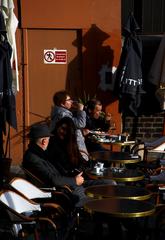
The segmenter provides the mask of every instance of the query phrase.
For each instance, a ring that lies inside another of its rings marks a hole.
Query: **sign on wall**
[[[63,50],[51,49],[46,49],[48,50],[44,50],[44,63],[47,64],[66,64],[67,62],[67,50]]]

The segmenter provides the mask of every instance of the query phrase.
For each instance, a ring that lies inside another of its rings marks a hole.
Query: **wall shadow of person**
[[[68,89],[75,98],[85,98],[84,94],[88,95],[91,97],[97,96],[97,98],[103,99],[103,104],[108,104],[113,101],[114,101],[112,92],[113,84],[113,79],[112,68],[113,60],[114,56],[113,51],[109,44],[110,35],[102,30],[94,24],[92,24],[88,31],[83,35],[82,30],[77,30],[77,38],[72,43],[77,49],[77,56],[69,63],[68,67],[66,83],[66,89]],[[106,98],[104,97],[106,93]]]

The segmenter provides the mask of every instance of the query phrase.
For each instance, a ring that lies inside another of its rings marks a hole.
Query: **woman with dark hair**
[[[63,175],[72,176],[77,173],[83,171],[86,166],[86,165],[90,163],[84,159],[83,158],[78,148],[76,137],[76,129],[75,125],[73,121],[70,117],[63,117],[63,118],[59,120],[56,124],[56,126],[52,132],[54,136],[51,137],[50,140],[48,148],[49,158],[49,160]]]

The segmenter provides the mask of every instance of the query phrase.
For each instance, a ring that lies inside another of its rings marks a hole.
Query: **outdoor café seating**
[[[25,178],[30,182],[39,188],[43,190],[48,191],[54,192],[54,190],[56,194],[59,193],[59,195],[63,195],[69,200],[72,191],[68,185],[61,186],[59,187],[60,186],[52,187],[48,186],[37,176],[31,171],[25,168],[21,165],[20,167],[21,167],[25,175]]]
[[[155,153],[156,158],[158,159],[162,158],[163,153],[165,148],[165,136],[163,136],[159,138],[150,142],[144,142],[146,141],[142,142],[140,141],[135,144],[131,150],[131,152],[135,154],[137,153],[141,155],[142,156],[142,160],[147,161],[148,161],[148,157],[149,153]]]
[[[37,240],[39,236],[39,232],[41,231],[41,226],[44,224],[46,230],[48,226],[52,229],[54,236],[57,236],[57,227],[54,221],[48,217],[42,215],[42,209],[41,204],[39,204],[25,198],[19,194],[11,190],[5,190],[0,192],[0,204],[8,213],[10,218],[8,224],[12,223],[13,232],[14,236],[18,238],[19,237],[23,238],[23,236],[28,234],[32,234],[35,240]]]
[[[72,211],[73,209],[73,204],[67,195],[60,191],[49,189],[49,191],[43,190],[39,188],[27,180],[19,177],[14,177],[9,183],[9,187],[10,187],[21,194],[29,199],[32,199],[39,203],[47,204],[47,206],[48,206],[50,202],[52,206],[54,206],[57,211],[58,214],[66,214]]]
[[[40,218],[40,217],[48,219],[54,223],[56,227],[56,232],[52,233],[52,229],[50,229],[51,239],[64,240],[73,235],[76,234],[77,224],[78,223],[77,214],[74,207],[73,208],[73,203],[69,202],[72,201],[64,196],[58,196],[63,194],[55,190],[51,191],[44,191],[40,189],[25,179],[18,177],[16,177],[11,180],[6,188],[3,192],[7,193],[9,194],[4,196],[9,198],[9,203],[16,205],[17,204],[24,205],[25,200],[22,204],[21,200],[26,199],[29,203],[35,206],[39,206],[38,208],[34,209],[35,211],[30,210],[30,215],[28,211],[28,216],[33,216]],[[42,224],[37,231],[39,231],[38,235],[45,236],[43,235],[47,233],[42,232],[42,226],[46,232],[47,226]],[[16,226],[16,228],[19,228],[16,234],[20,234],[23,230],[21,223],[19,225],[15,225],[15,222],[13,222],[13,226]],[[20,212],[26,215],[27,213],[26,209]],[[26,228],[27,233],[29,234],[30,230]],[[15,199],[10,200],[11,196]],[[40,239],[39,237],[35,239]],[[4,197],[1,199],[4,200]]]

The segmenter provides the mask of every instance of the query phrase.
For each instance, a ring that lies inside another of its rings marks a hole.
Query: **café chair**
[[[14,177],[9,183],[13,188],[19,191],[23,194],[28,198],[32,199],[39,198],[51,198],[51,192],[46,192],[35,186],[35,185],[24,179],[19,177]]]
[[[34,173],[27,169],[22,166],[22,163],[20,166],[22,170],[23,170],[28,181],[30,181],[32,183],[34,182],[36,186],[45,191],[48,191],[55,192],[57,198],[57,193],[60,202],[62,197],[63,200],[63,194],[64,196],[64,197],[68,199],[68,203],[64,205],[67,206],[72,206],[76,204],[74,203],[78,201],[77,197],[72,194],[72,190],[71,189],[68,185],[60,186],[50,187],[46,186],[46,184],[37,176]],[[77,217],[77,225],[79,225],[79,219],[82,209],[83,208],[79,208],[77,206],[75,210]],[[88,163],[90,160],[88,161],[84,161]]]
[[[157,168],[158,169],[160,166],[160,159],[162,159],[164,155],[165,143],[165,136],[163,136],[151,142],[139,142],[135,144],[131,150],[131,153],[141,155],[141,157],[142,161],[136,164],[137,167],[145,173],[146,179],[149,179],[151,175],[153,175]]]
[[[67,236],[69,234],[75,235],[78,227],[79,219],[79,214],[78,209],[75,209],[74,201],[72,193],[69,194],[65,192],[60,191],[53,189],[54,190],[49,189],[49,192],[41,189],[25,179],[19,177],[15,177],[9,182],[9,186],[13,188],[16,192],[17,191],[25,197],[34,201],[41,204],[44,208],[45,213],[52,216],[57,221],[58,225],[58,229],[62,229],[61,228],[64,224],[62,223],[66,223],[64,227]]]
[[[27,180],[31,182],[37,186],[37,187],[42,188],[45,186],[44,182],[30,171],[22,166],[21,164],[20,167],[22,169]]]
[[[163,136],[151,142],[147,142],[143,141],[145,142],[140,141],[138,142],[132,147],[131,152],[131,153],[135,154],[139,153],[138,154],[142,155],[142,160],[147,161],[148,159],[147,160],[148,154],[149,152],[162,153],[164,151],[165,147],[165,136]]]
[[[45,206],[48,206],[48,203],[51,203],[52,206],[54,206],[59,214],[63,214],[68,212],[72,209],[71,208],[70,198],[68,202],[68,197],[65,197],[62,192],[59,192],[55,190],[53,191],[45,191],[39,188],[30,182],[25,179],[19,177],[15,177],[9,182],[9,186],[10,186],[15,190],[17,191],[25,197],[29,199],[31,199],[37,202],[41,203]],[[70,205],[70,209],[69,207]]]
[[[52,187],[45,185],[47,184],[32,172],[29,170],[25,168],[22,165],[20,166],[25,173],[25,176],[29,182],[30,181],[33,185],[34,184],[41,189],[45,191],[50,191],[56,194],[56,198],[58,194],[59,199],[64,197],[68,199],[68,203],[70,200],[70,205],[72,205],[79,200],[77,198],[76,196],[72,194],[72,189],[67,185],[66,184],[62,186],[56,186]]]
[[[44,213],[45,213],[49,216],[51,216],[53,220],[55,220],[57,224],[58,230],[63,228],[63,232],[67,233],[64,235],[68,235],[72,230],[73,235],[76,228],[77,220],[77,216],[75,211],[74,213],[73,203],[70,202],[71,200],[68,203],[68,199],[64,199],[61,202],[62,198],[60,198],[60,202],[58,196],[56,198],[56,191],[51,192],[47,192],[40,189],[25,179],[17,177],[16,177],[10,181],[9,185],[16,191],[28,199],[30,199],[38,203],[42,204],[42,208],[44,208]]]
[[[71,203],[72,197],[72,191],[68,185],[60,186],[56,186],[52,187],[48,186],[37,176],[29,170],[25,168],[21,165],[20,164],[20,168],[24,171],[25,175],[25,178],[30,182],[39,188],[45,191],[51,191],[51,192],[56,194],[56,197],[60,198],[58,199],[64,198],[68,200],[68,204],[70,200],[70,204],[72,205],[72,201]]]
[[[53,230],[55,237],[57,237],[57,228],[56,224],[53,220],[46,216],[42,216],[42,209],[41,204],[35,203],[34,201],[30,200],[29,200],[16,192],[15,192],[11,190],[2,190],[0,193],[0,203],[3,208],[8,212],[10,222],[13,224],[13,228],[14,232],[16,238],[22,239],[26,239],[24,237],[28,235],[31,235],[31,231],[33,231],[34,238],[35,240],[39,240],[39,233],[41,230],[41,225],[48,226]],[[42,230],[44,229],[43,227]]]

